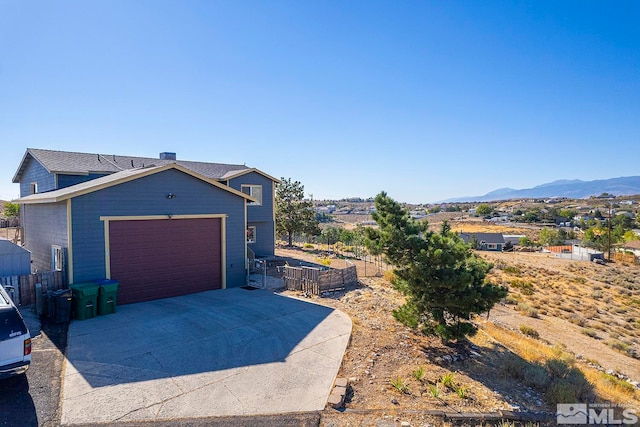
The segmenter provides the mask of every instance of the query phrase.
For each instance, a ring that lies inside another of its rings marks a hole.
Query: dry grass
[[[505,346],[515,354],[527,362],[534,363],[540,366],[547,364],[552,360],[561,361],[572,367],[576,367],[593,386],[599,400],[638,405],[640,404],[639,392],[630,383],[591,367],[585,363],[576,361],[574,356],[558,346],[548,346],[535,339],[527,337],[517,332],[507,330],[488,322],[482,325],[482,330],[493,339]]]
[[[516,302],[519,311],[526,315],[533,317],[538,314],[558,317],[576,325],[603,332],[600,337],[608,341],[612,339],[611,347],[624,354],[636,357],[639,353],[636,341],[640,341],[640,324],[635,320],[640,318],[640,298],[635,296],[636,290],[640,290],[640,269],[633,267],[593,265],[587,262],[554,259],[542,254],[497,254],[481,253],[481,256],[494,263],[494,268],[489,275],[490,281],[510,287],[510,303]]]

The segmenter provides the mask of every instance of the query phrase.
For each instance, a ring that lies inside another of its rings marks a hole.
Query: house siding
[[[266,257],[274,255],[275,240],[275,225],[273,216],[274,208],[273,202],[274,196],[274,186],[272,180],[256,172],[251,172],[230,180],[228,184],[231,188],[241,191],[241,185],[262,185],[262,205],[247,205],[247,226],[256,226],[256,242],[247,245],[258,257]]]
[[[107,175],[108,174],[99,174],[79,175],[57,174],[57,189],[65,188],[74,185],[94,179]]]
[[[235,287],[244,285],[246,281],[245,260],[245,244],[244,199],[176,170],[168,170],[71,199],[74,267],[74,281],[79,282],[106,277],[105,258],[104,222],[100,220],[101,216],[189,215],[226,214],[226,287]],[[176,194],[176,198],[169,199],[165,196],[170,193]],[[179,250],[179,242],[175,242],[176,250]]]
[[[55,175],[47,171],[38,161],[31,159],[27,164],[20,180],[20,197],[31,195],[31,183],[37,183],[38,193],[40,193],[55,190]]]
[[[21,212],[23,225],[25,232],[24,238],[25,248],[31,252],[32,271],[52,271],[52,245],[56,245],[61,247],[66,251],[68,248],[68,235],[66,202],[58,202],[60,203],[29,205],[21,205]]]

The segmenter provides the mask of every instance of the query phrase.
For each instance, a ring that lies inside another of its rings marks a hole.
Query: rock
[[[356,377],[349,377],[348,380],[349,383],[353,383],[358,381],[358,378]]]
[[[392,400],[391,398],[391,403],[395,405],[399,405],[399,403],[397,399],[393,398]]]
[[[401,427],[411,427],[411,424],[410,423],[406,421],[402,421],[401,423]]]
[[[344,397],[343,395],[337,394],[335,393],[331,393],[328,399],[327,403],[335,409],[341,408],[343,403]]]
[[[346,388],[348,383],[346,378],[336,378],[334,385],[337,387],[344,387]]]

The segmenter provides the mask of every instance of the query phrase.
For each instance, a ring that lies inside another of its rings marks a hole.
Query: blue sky
[[[304,1],[72,0],[21,2],[0,0],[0,200],[18,197],[18,186],[10,182],[27,147],[154,157],[163,151],[175,151],[180,159],[243,164],[256,167],[273,176],[298,179],[316,199],[375,196],[382,189],[401,202],[424,203],[467,195],[480,195],[501,187],[526,188],[558,179],[598,179],[640,174],[640,3],[634,1]]]

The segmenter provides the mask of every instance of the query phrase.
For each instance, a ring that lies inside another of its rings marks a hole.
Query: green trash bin
[[[117,295],[119,282],[115,281],[115,280],[106,279],[97,281],[99,287],[98,298],[98,315],[103,315],[115,313],[117,304]]]
[[[78,320],[83,320],[95,317],[97,313],[97,303],[99,287],[96,283],[81,283],[69,285],[72,292],[73,300],[73,304],[74,318]]]

